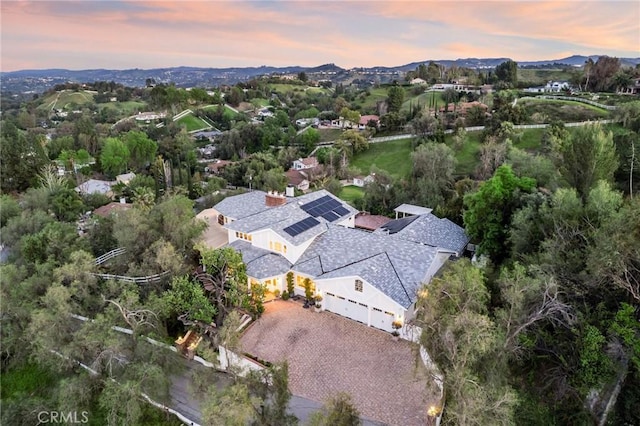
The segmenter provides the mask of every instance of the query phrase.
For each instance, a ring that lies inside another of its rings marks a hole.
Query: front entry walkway
[[[293,394],[321,402],[342,391],[350,394],[362,417],[392,425],[412,426],[425,425],[427,408],[437,400],[437,389],[419,357],[418,346],[405,340],[394,341],[390,334],[328,312],[317,313],[310,309],[303,309],[297,302],[277,300],[265,305],[266,311],[259,320],[250,326],[241,339],[242,350],[259,358],[271,362],[288,361],[290,390]]]

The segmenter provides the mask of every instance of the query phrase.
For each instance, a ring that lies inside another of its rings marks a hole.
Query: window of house
[[[363,282],[360,280],[355,280],[355,291],[362,292],[363,292]]]
[[[280,242],[276,241],[270,241],[269,244],[269,248],[273,251],[275,251],[281,253],[286,253],[286,246],[283,246]]]
[[[378,308],[375,308],[374,306],[373,310],[378,312],[382,312],[382,310]]]

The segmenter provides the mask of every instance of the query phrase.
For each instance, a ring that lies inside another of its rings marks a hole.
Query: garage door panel
[[[368,320],[368,306],[353,300],[344,298],[338,295],[331,293],[326,293],[326,302],[325,309],[335,313],[366,324]]]
[[[373,307],[371,311],[371,326],[382,329],[388,332],[391,328],[391,324],[394,318],[393,314],[385,312],[385,311],[379,308]]]

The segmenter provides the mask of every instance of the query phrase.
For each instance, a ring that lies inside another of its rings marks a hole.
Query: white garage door
[[[393,322],[394,316],[391,312],[386,312],[381,309],[373,307],[371,313],[371,326],[382,329],[386,331],[390,331],[392,322]]]
[[[361,322],[367,325],[368,315],[368,306],[364,304],[330,293],[326,293],[325,304],[325,309],[338,314]]]

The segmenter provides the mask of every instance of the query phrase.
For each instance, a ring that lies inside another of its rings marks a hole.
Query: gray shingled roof
[[[266,209],[253,215],[242,218],[226,225],[228,229],[241,232],[249,233],[265,229],[271,229],[287,241],[295,245],[299,245],[325,231],[327,221],[320,217],[316,218],[320,223],[304,232],[293,237],[283,230],[289,226],[311,216],[299,207],[303,205],[327,195],[331,195],[335,199],[340,201],[349,212],[342,217],[346,217],[357,213],[357,210],[335,197],[325,190],[321,190],[298,197],[289,199],[288,205],[280,206]]]
[[[389,236],[329,224],[327,232],[317,237],[293,267],[293,270],[313,276],[317,279],[353,276],[359,276],[403,306],[408,307],[417,299],[416,295],[429,268],[437,252],[436,248],[396,238],[392,243]]]
[[[240,240],[236,240],[228,245],[241,253],[243,260],[247,267],[247,274],[257,279],[263,279],[287,273],[291,268],[291,263],[282,256],[263,249],[252,246],[251,243]]]
[[[460,255],[470,240],[463,228],[447,219],[441,219],[432,214],[428,214],[419,216],[390,236],[402,239],[432,246],[452,251]],[[399,219],[387,223],[385,227],[393,225],[407,219]],[[375,233],[384,233],[385,229],[378,229]]]
[[[239,219],[254,215],[268,209],[272,209],[274,207],[267,207],[265,201],[266,193],[262,191],[257,190],[225,198],[213,207],[214,209],[223,215],[235,219]]]

